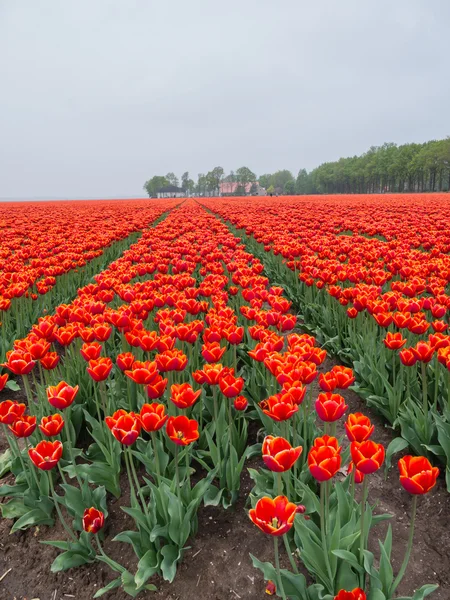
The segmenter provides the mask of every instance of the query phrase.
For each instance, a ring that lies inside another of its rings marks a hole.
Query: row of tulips
[[[1,415],[10,443],[15,484],[0,487],[0,493],[11,498],[2,508],[4,516],[17,518],[13,530],[51,521],[53,510],[63,505],[73,521],[63,520],[70,541],[54,543],[65,552],[54,561],[53,571],[95,560],[91,542],[82,529],[82,513],[89,505],[106,515],[106,492],[120,496],[120,472],[123,464],[129,480],[131,506],[122,508],[135,520],[136,530],[118,533],[115,540],[132,544],[140,562],[134,577],[109,559],[108,565],[120,574],[104,591],[121,584],[132,595],[149,586],[148,579],[157,572],[172,580],[188,539],[197,528],[196,513],[200,503],[229,505],[236,502],[244,460],[256,449],[247,447],[248,398],[243,395],[244,379],[238,355],[243,351],[244,327],[239,324],[242,290],[259,289],[276,304],[283,301],[281,288],[269,294],[267,278],[260,275],[263,266],[243,249],[236,238],[216,219],[192,205],[173,212],[97,278],[95,283],[81,288],[72,304],[58,306],[54,315],[41,318],[26,338],[16,341],[3,366],[21,379],[28,398],[28,414],[24,406],[7,400],[1,404]],[[295,326],[295,317],[284,312],[270,311],[278,326],[267,325],[266,335],[279,345],[285,343],[279,332]],[[28,447],[28,455],[35,467],[31,471],[15,438],[21,436]],[[91,442],[86,451],[77,446],[76,439],[85,437],[87,428]],[[263,300],[258,309],[264,321]],[[259,325],[258,340],[265,327]]]
[[[3,204],[0,208],[0,360],[4,359],[6,351],[10,348],[14,340],[25,335],[40,315],[73,298],[78,288],[86,283],[97,273],[121,255],[131,242],[135,241],[141,231],[168,210],[176,205],[177,201],[167,200],[156,203],[138,201],[89,203],[83,202],[50,203],[24,204]],[[24,216],[31,208],[33,217]],[[99,221],[102,225],[99,231]]]
[[[17,340],[4,366],[23,380],[28,406],[7,400],[0,405],[0,418],[9,441],[15,485],[0,486],[0,494],[11,498],[2,507],[3,516],[16,519],[13,531],[39,523],[52,524],[54,509],[66,530],[67,540],[49,542],[63,551],[51,566],[54,572],[100,559],[118,574],[96,597],[120,586],[132,596],[155,587],[148,580],[157,573],[172,581],[189,537],[197,531],[197,511],[201,503],[229,506],[237,500],[244,461],[253,454],[261,455],[268,469],[250,470],[255,483],[251,496],[250,518],[266,533],[282,535],[293,571],[280,570],[276,543],[275,566],[252,559],[270,583],[268,588],[282,597],[323,600],[354,593],[375,600],[391,599],[403,576],[412,545],[396,578],[390,577],[391,532],[385,540],[379,570],[367,546],[369,531],[387,515],[374,515],[367,501],[368,478],[384,461],[384,448],[369,439],[374,427],[364,415],[349,415],[344,428],[352,446],[344,449],[335,426],[348,410],[340,391],[355,383],[352,369],[337,366],[318,374],[327,354],[310,334],[289,333],[297,323],[281,286],[271,286],[261,264],[219,220],[190,201],[174,211],[85,287],[71,304],[57,307],[54,315],[41,318],[25,339]],[[135,522],[135,529],[118,533],[114,540],[132,545],[139,562],[134,574],[104,553],[102,528],[108,515],[107,494],[122,495],[121,466],[127,474],[130,505],[121,507]],[[422,458],[405,458],[402,475],[422,494],[432,487],[438,473]],[[265,432],[263,444],[248,445],[248,422],[254,419],[262,422]],[[310,587],[297,569],[301,560],[317,582]],[[349,474],[342,482],[331,483],[343,466]],[[425,586],[413,600],[424,598],[436,586]],[[359,503],[355,487],[361,482],[363,490]],[[314,381],[321,389],[315,398]]]
[[[449,354],[450,338],[448,334],[450,298],[446,291],[450,279],[449,236],[445,227],[448,211],[439,194],[412,197],[406,210],[402,197],[400,213],[398,198],[371,197],[370,201],[366,199],[322,197],[318,199],[270,199],[266,211],[261,213],[259,200],[235,199],[230,201],[204,200],[207,206],[235,227],[246,239],[248,248],[263,261],[270,276],[283,284],[289,297],[295,301],[305,324],[321,336],[329,349],[354,367],[357,378],[357,392],[401,433],[395,448],[408,445],[417,453],[446,465],[447,484],[450,491],[450,367]]]

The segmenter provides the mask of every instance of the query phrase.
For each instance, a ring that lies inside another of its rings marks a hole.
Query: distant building
[[[186,195],[182,188],[173,185],[170,185],[159,188],[157,191],[157,198],[171,198],[182,197]]]
[[[252,193],[254,195],[263,195],[266,193],[265,189],[260,186],[258,182],[251,182],[243,184],[236,182],[222,182],[220,185],[220,195],[236,195],[238,188],[244,188],[246,196]]]

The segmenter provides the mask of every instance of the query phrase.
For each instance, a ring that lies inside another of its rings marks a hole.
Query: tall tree
[[[178,188],[179,183],[178,179],[174,173],[172,172],[170,172],[165,176],[170,185],[177,186]]]
[[[163,187],[169,185],[168,180],[163,176],[154,176],[145,183],[143,187],[147,192],[150,197],[156,197],[158,190]]]
[[[239,195],[246,195],[246,188],[247,184],[252,183],[256,181],[256,176],[249,168],[244,166],[236,170],[236,179],[239,185],[236,191]]]

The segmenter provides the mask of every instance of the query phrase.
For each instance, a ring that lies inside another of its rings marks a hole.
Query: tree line
[[[230,182],[239,184],[232,187],[234,195],[258,194],[258,184],[269,194],[337,194],[401,192],[431,192],[450,191],[450,137],[440,140],[435,140],[419,144],[414,143],[398,145],[391,143],[386,143],[381,146],[373,146],[366,152],[359,156],[341,158],[337,161],[324,163],[308,173],[306,169],[300,169],[296,178],[289,170],[279,170],[272,174],[263,174],[258,177],[247,167],[242,167],[225,175],[223,167],[217,167],[205,174],[199,174],[196,182],[190,178],[187,171],[181,177],[181,188],[188,195],[213,195],[218,193],[222,182]],[[155,176],[144,184],[144,188],[150,196],[155,196],[158,189],[167,185],[179,185],[178,178],[171,172],[164,176]],[[253,185],[248,189],[248,182]]]

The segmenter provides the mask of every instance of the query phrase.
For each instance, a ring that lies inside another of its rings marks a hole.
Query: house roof
[[[169,186],[164,186],[158,189],[157,192],[158,193],[169,193],[173,192],[173,193],[177,192],[181,192],[184,190],[183,189],[173,185],[167,185]]]

